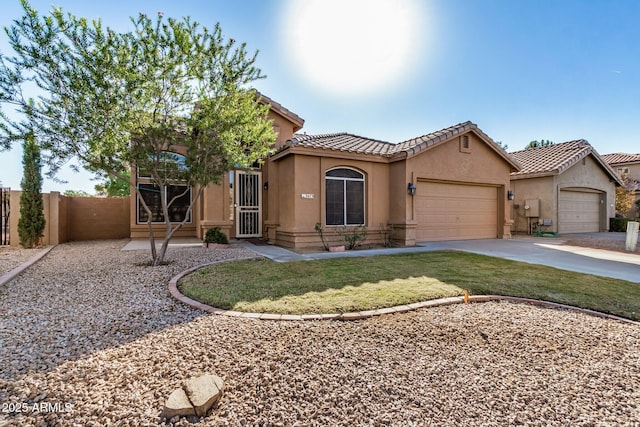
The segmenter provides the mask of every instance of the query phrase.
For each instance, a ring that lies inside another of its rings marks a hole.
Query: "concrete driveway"
[[[640,255],[636,254],[565,245],[563,239],[525,238],[516,238],[508,240],[493,239],[420,243],[419,246],[428,250],[459,250],[535,264],[539,264],[567,270],[620,279],[640,283]]]

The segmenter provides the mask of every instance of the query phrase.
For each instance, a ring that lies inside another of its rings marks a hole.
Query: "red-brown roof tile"
[[[640,163],[640,154],[616,153],[612,153],[610,154],[606,154],[601,156],[603,160],[607,163],[611,165],[615,165],[629,163]]]
[[[514,170],[518,170],[519,166],[504,150],[482,131],[473,122],[467,121],[447,128],[398,143],[392,143],[346,133],[339,133],[315,135],[295,134],[280,151],[297,146],[355,153],[375,155],[389,158],[394,157],[409,157],[418,153],[423,150],[437,145],[469,131],[474,131],[490,144],[502,157],[512,165]]]
[[[607,163],[602,159],[594,148],[584,139],[580,139],[563,143],[523,150],[509,154],[523,167],[520,171],[511,174],[512,178],[516,179],[540,176],[559,175],[586,157],[592,155],[595,160],[606,173],[610,175],[612,179],[618,180],[617,176]]]
[[[290,146],[300,146],[364,154],[372,154],[384,156],[392,156],[395,145],[388,142],[373,139],[347,133],[334,133],[332,134],[311,135],[301,134],[297,134],[286,143]]]
[[[274,111],[279,114],[293,123],[296,127],[294,131],[300,130],[303,126],[305,121],[301,117],[287,109],[279,103],[268,97],[256,90],[256,98],[261,102],[265,104],[270,105],[270,109]]]

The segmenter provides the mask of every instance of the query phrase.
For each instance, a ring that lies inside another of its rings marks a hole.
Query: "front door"
[[[261,172],[253,171],[236,171],[235,188],[236,212],[236,237],[240,238],[255,237],[260,237],[262,232],[261,227],[262,220],[261,203]]]

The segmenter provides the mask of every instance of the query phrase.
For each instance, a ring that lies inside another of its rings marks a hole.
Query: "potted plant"
[[[213,227],[215,228],[208,229],[205,235],[203,243],[203,247],[223,248],[228,246],[228,241],[227,236],[223,233],[219,227]]]

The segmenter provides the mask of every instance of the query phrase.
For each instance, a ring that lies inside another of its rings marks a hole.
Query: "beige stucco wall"
[[[552,226],[547,229],[551,231],[558,231],[558,205],[559,193],[562,189],[583,188],[597,191],[602,193],[604,202],[600,220],[600,231],[606,231],[609,227],[608,218],[615,216],[615,183],[599,165],[593,157],[589,155],[559,175],[543,177],[520,179],[512,179],[511,188],[515,195],[514,206],[519,205],[518,209],[514,208],[514,217],[515,221],[514,228],[516,233],[526,233],[528,224],[524,207],[526,200],[535,199],[540,199],[540,219],[552,219]]]
[[[525,179],[515,180],[511,181],[511,189],[515,195],[515,200],[511,203],[512,211],[512,216],[514,220],[514,228],[513,233],[518,234],[529,234],[530,227],[533,220],[529,215],[533,212],[525,208],[528,200],[530,205],[535,205],[531,201],[538,200],[539,212],[539,218],[552,218],[554,225],[557,221],[557,201],[556,197],[557,193],[554,189],[554,176]]]
[[[337,241],[337,231],[342,227],[327,226],[324,214],[324,207],[326,202],[324,181],[326,170],[343,167],[355,169],[365,175],[365,220],[369,233],[369,243],[380,241],[378,230],[381,224],[386,225],[388,216],[388,164],[361,160],[350,160],[333,157],[324,157],[308,155],[295,155],[286,157],[277,161],[278,175],[278,188],[280,204],[279,209],[279,220],[274,242],[289,247],[322,246],[319,234],[315,230],[315,224],[320,222],[331,240]]]
[[[407,183],[422,180],[432,180],[491,185],[496,187],[501,195],[498,199],[499,216],[496,237],[509,237],[511,226],[511,211],[506,199],[511,167],[507,162],[474,133],[469,132],[470,147],[468,152],[461,152],[458,137],[407,159],[389,162],[389,159],[376,156],[320,150],[309,150],[279,158],[276,162],[279,172],[280,211],[276,239],[277,244],[290,247],[319,246],[322,242],[313,227],[319,221],[327,234],[334,237],[337,227],[327,226],[324,212],[326,203],[324,180],[326,171],[339,167],[354,168],[365,175],[365,215],[368,232],[368,243],[382,243],[383,235],[381,230],[393,224],[395,229],[394,238],[402,244],[409,245],[415,244],[415,232],[416,228],[413,198],[407,192]]]
[[[618,169],[621,168],[628,168],[629,172],[628,177],[633,179],[640,180],[640,163],[625,163],[621,164],[611,165],[612,169],[616,172],[618,173]]]
[[[234,172],[230,172],[225,174],[220,184],[211,184],[205,188],[201,196],[201,201],[196,204],[199,219],[195,237],[202,239],[209,228],[219,227],[224,234],[232,238],[235,236],[235,231],[231,217],[232,211],[232,195],[233,188],[231,188],[229,175]]]
[[[406,164],[404,180],[396,184],[398,191],[402,186],[404,196],[406,200],[406,218],[412,220],[415,216],[414,204],[406,190],[408,182],[427,181],[438,181],[465,184],[481,184],[494,186],[499,190],[498,204],[499,217],[496,238],[510,238],[511,225],[511,204],[507,200],[506,193],[510,184],[511,166],[480,138],[473,132],[469,132],[446,143],[438,145],[419,154],[407,160]],[[469,139],[469,149],[462,149],[460,141],[465,134]]]

